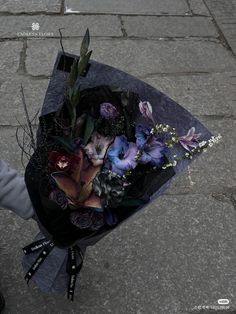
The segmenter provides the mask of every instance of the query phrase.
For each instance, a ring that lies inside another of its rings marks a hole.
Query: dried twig
[[[21,150],[21,163],[24,169],[25,169],[24,158],[24,153],[26,157],[28,154],[29,153],[25,150],[24,146],[24,142],[25,140],[23,136],[23,143],[22,145],[18,136],[18,134],[19,128],[16,129],[16,135],[15,133],[16,137],[17,143]]]
[[[24,92],[22,84],[21,85],[21,89],[22,101],[24,109],[27,122],[29,131],[30,132],[30,136],[31,144],[33,149],[36,150],[36,145],[33,132],[32,127],[31,121],[30,121],[28,112],[26,103],[25,99]]]
[[[40,111],[40,109],[38,109],[38,110],[32,119],[31,121],[32,125],[33,123],[37,118]]]
[[[15,133],[17,143],[21,150],[21,163],[25,170],[24,158],[25,156],[28,161],[31,157],[33,152],[37,151],[36,150],[36,146],[34,127],[34,122],[37,118],[39,111],[39,109],[35,114],[32,119],[30,119],[25,98],[23,86],[21,84],[21,93],[23,106],[26,119],[26,124],[22,124],[18,119],[16,116],[16,119],[19,125],[16,130],[16,135]],[[20,129],[22,131],[22,135],[20,137],[19,134]]]
[[[16,116],[15,118],[19,124],[20,126],[26,134],[30,137],[30,133],[27,127],[28,126],[26,126],[22,124],[21,123],[17,118]]]

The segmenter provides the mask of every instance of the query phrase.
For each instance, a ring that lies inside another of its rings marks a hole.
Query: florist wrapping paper
[[[77,247],[80,251],[73,251],[71,264],[73,270],[73,253],[78,257],[74,266],[79,270],[87,246],[94,244],[135,213],[158,198],[168,187],[172,179],[178,175],[205,149],[219,139],[186,110],[169,97],[142,81],[124,72],[110,66],[91,60],[85,74],[74,80],[69,98],[73,100],[78,96],[72,91],[79,91],[77,108],[73,115],[66,105],[65,96],[68,91],[68,80],[78,57],[68,53],[59,52],[54,67],[45,98],[40,118],[40,124],[37,135],[37,150],[32,157],[27,167],[25,177],[26,184],[40,230],[34,241],[43,239],[52,243],[51,249],[44,252],[47,256],[31,277],[41,289],[48,292],[64,292],[73,273],[68,272],[68,248]],[[24,256],[23,267],[27,272],[40,254],[38,250]],[[73,117],[73,131],[70,117]],[[50,146],[45,152],[45,144]]]

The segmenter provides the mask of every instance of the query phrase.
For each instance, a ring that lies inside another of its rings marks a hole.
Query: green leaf
[[[71,122],[74,121],[76,113],[75,109],[72,103],[71,103],[73,99],[73,91],[70,87],[69,92],[69,98],[66,103],[68,112],[70,119],[70,125],[71,127],[73,123]]]
[[[67,103],[67,107],[70,119],[71,132],[71,136],[73,135],[75,131],[76,115],[76,106],[78,105],[80,98],[80,90],[75,88],[76,87],[72,88],[70,86],[68,93],[68,95],[69,99]]]
[[[72,87],[75,85],[78,75],[78,61],[76,58],[73,62],[73,64],[72,64],[70,73],[68,81],[69,86]]]
[[[80,99],[80,91],[78,90],[76,90],[73,95],[73,99],[72,103],[75,108],[78,104]]]
[[[88,52],[85,56],[81,56],[79,60],[78,68],[78,72],[80,76],[83,76],[86,72],[89,62],[92,52],[92,50]]]
[[[79,90],[75,88],[71,88],[70,86],[69,91],[69,99],[71,107],[74,108],[76,107],[79,101],[80,97],[80,90]]]
[[[143,205],[147,202],[145,200],[132,198],[128,198],[124,199],[120,205],[126,207],[134,207],[142,205]]]
[[[57,136],[51,136],[51,138],[52,138],[61,144],[64,149],[68,152],[70,153],[74,151],[74,147],[72,139],[68,138],[65,138]]]
[[[80,56],[85,56],[87,54],[90,42],[90,37],[89,30],[88,27],[82,41],[80,51]]]
[[[69,91],[68,92],[70,104],[71,104],[73,98],[74,90],[72,87],[69,87]]]
[[[95,126],[95,122],[94,118],[89,115],[88,114],[86,121],[86,123],[84,135],[84,144],[86,145],[90,138],[94,130]]]

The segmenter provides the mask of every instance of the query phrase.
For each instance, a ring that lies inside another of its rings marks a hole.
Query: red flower
[[[49,165],[52,169],[54,171],[68,171],[73,169],[75,165],[76,164],[80,162],[81,158],[79,155],[71,154],[68,153],[63,151],[57,152],[59,151],[51,151],[49,154],[48,158],[50,163]]]

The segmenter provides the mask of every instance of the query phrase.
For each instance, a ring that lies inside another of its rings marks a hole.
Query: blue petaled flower
[[[140,151],[140,155],[138,161],[139,163],[143,163],[144,164],[149,163],[155,166],[160,166],[163,164],[164,160],[164,154],[166,151],[166,146],[163,142],[159,140],[155,134],[150,133],[151,129],[145,126],[139,125],[136,128],[136,135],[135,133],[137,147]]]
[[[108,152],[108,159],[111,161],[112,165],[112,171],[120,175],[122,175],[128,170],[133,169],[135,168],[137,164],[136,157],[138,149],[136,144],[131,142],[128,142],[126,136],[122,135],[116,137],[114,142]]]

